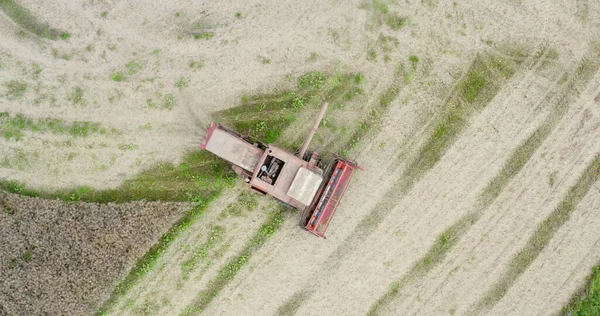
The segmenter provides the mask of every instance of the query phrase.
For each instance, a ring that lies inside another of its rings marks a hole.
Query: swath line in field
[[[546,247],[558,229],[566,222],[570,219],[570,215],[575,209],[578,204],[584,197],[594,183],[600,179],[600,153],[594,159],[583,172],[579,179],[570,189],[565,197],[555,209],[538,227],[527,243],[511,260],[508,267],[495,285],[476,303],[469,308],[467,314],[472,315],[479,314],[492,308],[496,303],[500,301],[515,282],[527,269],[530,265]]]
[[[479,220],[484,211],[488,208],[515,176],[516,176],[554,129],[566,112],[569,102],[580,95],[579,87],[587,86],[600,65],[593,62],[588,58],[584,58],[573,73],[568,77],[572,78],[555,94],[549,94],[542,100],[542,104],[550,104],[552,111],[548,117],[526,140],[515,149],[501,170],[484,189],[479,197],[479,202],[474,211],[466,214],[439,235],[435,243],[425,255],[398,281],[392,282],[388,291],[379,298],[369,310],[369,315],[376,315],[380,309],[392,302],[402,289],[408,284],[414,282],[423,277],[443,260],[446,255],[458,242],[475,222]]]

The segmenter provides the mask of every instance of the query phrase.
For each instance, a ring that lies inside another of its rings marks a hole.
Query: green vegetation
[[[527,138],[512,154],[499,173],[488,185],[482,193],[480,197],[480,201],[483,207],[487,207],[504,189],[507,184],[523,167],[547,137],[566,112],[568,108],[568,104],[580,95],[581,87],[587,85],[597,70],[600,65],[597,63],[593,63],[590,59],[584,58],[579,64],[575,71],[569,76],[564,75],[565,81],[563,86],[555,92],[546,96],[543,103],[548,105],[552,111],[548,118],[536,129],[534,133]],[[548,53],[552,59],[555,53],[551,49]]]
[[[572,298],[570,304],[563,309],[564,314],[572,316],[595,316],[600,315],[600,266],[596,266],[593,270],[592,274],[589,279],[585,288]]]
[[[161,163],[131,179],[127,180],[119,188],[107,190],[97,190],[87,187],[51,192],[34,191],[17,182],[9,181],[0,181],[0,189],[28,196],[33,196],[70,201],[82,201],[106,203],[113,202],[117,203],[140,200],[183,201],[194,201],[199,204],[164,235],[137,263],[120,283],[100,310],[100,314],[110,311],[121,297],[155,267],[156,263],[176,237],[200,217],[209,202],[216,198],[224,188],[231,186],[237,177],[225,161],[206,151],[189,153],[180,165]],[[300,77],[296,86],[292,91],[277,92],[272,94],[244,98],[241,106],[216,113],[219,121],[228,123],[244,134],[272,142],[277,142],[282,132],[299,114],[301,110],[320,107],[323,101],[328,100],[333,106],[340,105],[354,95],[351,91],[366,80],[361,74],[336,73],[332,75],[320,72],[312,72]],[[197,310],[212,300],[213,294],[221,290],[237,273],[247,261],[250,255],[264,244],[268,238],[274,234],[283,222],[284,211],[283,207],[272,212],[269,218],[251,240],[241,254],[231,261],[210,284],[210,289],[201,294],[189,311]],[[94,132],[104,133],[100,126],[83,123],[68,125],[61,121],[49,120],[31,120],[21,116],[13,117],[4,112],[0,115],[3,135],[5,131],[15,134],[23,130],[48,131],[52,132],[66,130],[73,135],[84,136]],[[241,197],[239,204],[225,210],[227,216],[243,215],[241,208],[252,207],[257,204],[253,197],[248,199]],[[173,93],[165,96],[165,108],[175,106]],[[272,115],[273,119],[262,120],[266,113],[284,114],[282,120],[280,115]],[[130,145],[124,144],[122,148],[129,149]],[[202,258],[202,250],[197,259]],[[187,267],[194,266],[193,261]]]
[[[37,133],[49,133],[61,135],[68,135],[76,137],[86,137],[92,134],[117,134],[120,132],[115,129],[109,130],[102,127],[99,123],[95,123],[83,121],[79,121],[68,123],[63,120],[51,118],[33,119],[28,118],[21,114],[11,115],[7,112],[0,112],[0,133],[6,140],[21,140],[24,136],[24,131],[29,131]]]
[[[278,316],[291,316],[296,315],[298,309],[306,300],[309,296],[309,291],[301,291],[296,293],[282,305],[278,308],[277,313]]]
[[[220,220],[229,216],[237,216],[235,217],[245,216],[244,211],[252,211],[258,206],[258,202],[257,195],[250,191],[244,191],[240,195],[235,202],[230,203],[223,211],[219,216]]]
[[[182,39],[186,36],[189,36],[195,39],[200,39],[209,40],[213,38],[215,34],[213,31],[215,25],[208,19],[204,17],[193,21],[186,22],[182,21],[179,23],[181,30],[178,35],[178,39]]]
[[[127,144],[119,144],[118,147],[121,150],[133,150],[138,148],[138,145],[131,143]]]
[[[306,60],[306,62],[314,62],[318,60],[319,59],[319,55],[315,52],[311,52],[309,56]]]
[[[125,76],[123,72],[118,72],[114,73],[110,76],[111,80],[115,81],[116,82],[121,82],[125,80]]]
[[[126,181],[123,186],[115,190],[97,191],[87,188],[80,189],[75,192],[61,192],[50,195],[64,199],[103,202],[123,202],[135,200],[192,201],[198,202],[199,206],[193,209],[164,235],[138,262],[116,288],[109,299],[97,313],[102,314],[108,313],[120,298],[151,270],[175,238],[201,216],[209,202],[218,196],[223,189],[232,185],[236,176],[225,161],[206,151],[189,153],[180,166],[168,164],[160,164],[155,168],[143,172],[134,179]],[[270,236],[274,234],[283,222],[284,208],[280,207],[272,213],[257,233],[251,240],[241,254],[232,260],[209,285],[209,289],[203,291],[188,312],[196,311],[204,306],[229,282],[247,261],[251,254],[263,245]],[[242,106],[218,113],[224,121],[244,122],[239,118],[233,117],[257,110],[249,97]],[[191,272],[204,257],[205,252],[214,247],[213,243],[207,243],[196,250],[194,255],[183,266],[184,276],[188,276]],[[307,89],[325,86],[320,75],[312,74],[302,78],[300,86]],[[256,202],[252,196],[242,197],[236,205],[224,211],[235,216],[241,207],[252,207]],[[12,192],[36,196],[41,195],[14,183],[0,183],[0,187]],[[220,232],[216,230],[212,235],[215,239]],[[275,102],[270,105],[274,107],[279,103]],[[281,130],[288,125],[280,125]]]
[[[295,89],[288,91],[282,91],[271,94],[259,95],[250,97],[246,96],[242,98],[242,107],[225,110],[214,114],[216,120],[234,129],[250,139],[267,143],[276,143],[284,129],[296,119],[301,111],[307,108],[318,109],[326,99],[330,104],[330,108],[339,107],[342,103],[347,101],[348,95],[354,96],[351,92],[356,90],[365,78],[361,75],[342,73],[329,74],[322,72],[310,72],[299,77]],[[278,145],[291,148],[295,145],[282,142]],[[360,80],[355,80],[358,75]]]
[[[272,60],[268,58],[263,56],[259,56],[258,58],[261,63],[264,64],[271,64]]]
[[[583,172],[579,179],[570,189],[567,194],[552,213],[540,224],[525,246],[512,258],[506,270],[495,285],[474,305],[470,309],[473,313],[471,314],[477,314],[492,307],[505,295],[508,290],[545,248],[551,239],[561,226],[570,219],[570,215],[587,193],[592,185],[600,178],[600,153]]]
[[[200,262],[208,259],[210,252],[217,244],[223,240],[225,229],[220,226],[213,226],[211,229],[206,241],[206,242],[199,246],[195,249],[190,257],[183,263],[181,267],[182,273],[182,278],[185,280],[189,279],[189,275],[196,269]]]
[[[522,59],[516,59],[512,62],[492,54],[478,54],[468,70],[460,81],[444,106],[444,113],[438,120],[429,139],[421,149],[418,155],[408,167],[404,175],[409,185],[437,163],[467,125],[471,116],[485,107],[494,97],[503,85],[514,73]]]
[[[55,40],[60,39],[58,38],[66,39],[71,36],[68,33],[64,33],[59,30],[51,28],[48,24],[41,21],[28,10],[24,8],[15,1],[13,0],[0,0],[0,10],[4,11],[4,13],[18,25],[24,29],[40,37]]]
[[[143,69],[143,64],[137,61],[129,61],[125,66],[128,75],[134,75],[138,73],[139,71]]]
[[[191,61],[189,65],[190,68],[195,70],[199,70],[199,69],[203,68],[205,63],[204,60],[201,60],[197,61]]]
[[[80,87],[75,87],[74,91],[73,92],[69,97],[68,99],[74,104],[72,105],[84,105],[85,103],[84,94],[84,90]]]
[[[389,6],[387,2],[383,0],[373,0],[369,1],[364,1],[359,8],[372,11],[372,23],[378,27],[384,24],[388,26],[391,30],[399,30],[403,28],[408,23],[408,19],[406,16],[402,16],[394,12],[390,12]]]
[[[69,39],[71,36],[71,34],[66,32],[64,32],[60,34],[60,39],[65,40]]]
[[[227,263],[219,272],[216,277],[209,281],[207,287],[198,294],[193,303],[186,308],[183,315],[195,315],[201,313],[208,305],[220,292],[237,274],[248,262],[253,254],[263,246],[270,237],[274,235],[284,222],[287,208],[281,205],[277,205],[277,208],[271,211],[268,217],[259,230],[249,241],[241,252]]]
[[[167,163],[159,163],[153,168],[140,173],[135,179],[126,180],[120,188],[105,190],[96,190],[84,187],[73,190],[65,190],[54,192],[37,192],[27,189],[23,185],[13,182],[0,182],[0,189],[29,196],[37,196],[49,198],[57,198],[68,201],[73,200],[104,203],[113,202],[120,203],[139,200],[158,201],[189,201],[204,200],[214,195],[225,187],[231,186],[236,177],[227,163],[206,151],[191,152],[184,158],[184,162],[177,166]]]
[[[391,57],[389,55],[394,49],[398,47],[399,43],[396,37],[391,36],[387,36],[383,34],[379,34],[381,35],[374,41],[368,44],[367,49],[367,60],[372,61],[376,61],[378,57],[378,53],[381,52],[384,58],[385,63],[391,61]]]
[[[174,108],[177,104],[176,105],[175,95],[172,93],[168,93],[162,97],[162,101],[160,104],[156,103],[150,98],[146,100],[147,107],[151,109],[161,108],[162,109],[170,110]]]
[[[523,167],[537,150],[541,144],[548,136],[555,126],[552,121],[546,121],[541,126],[536,129],[534,133],[527,138],[523,143],[519,145],[511,155],[500,171],[485,188],[480,197],[481,203],[486,207],[491,204],[504,189],[508,183]]]
[[[585,25],[588,22],[589,18],[589,9],[590,11],[589,4],[589,0],[578,0],[577,3],[577,11],[576,16],[580,19],[581,23]]]
[[[394,298],[406,284],[423,276],[436,266],[445,256],[448,252],[460,239],[470,226],[476,221],[476,217],[472,214],[465,216],[448,228],[439,236],[434,244],[425,255],[416,262],[405,276],[398,281],[392,282],[389,290],[372,305],[367,315],[377,315],[379,310],[394,299]]]
[[[33,63],[31,64],[32,70],[32,75],[34,79],[38,79],[40,74],[41,73],[43,69],[42,68],[39,64],[35,63]]]
[[[169,93],[164,96],[162,106],[165,109],[170,110],[176,106],[175,97],[176,96],[172,93]]]
[[[140,62],[133,60],[127,63],[122,71],[119,71],[114,73],[110,75],[110,79],[116,82],[121,82],[126,80],[128,76],[132,76],[136,74],[143,69],[143,64]]]
[[[350,139],[350,141],[345,144],[342,150],[342,156],[348,156],[351,150],[357,146],[363,137],[375,128],[378,128],[381,120],[387,112],[390,105],[397,97],[400,92],[407,82],[403,78],[410,75],[412,77],[417,70],[417,63],[411,63],[411,66],[407,71],[403,64],[400,64],[399,71],[396,72],[394,81],[383,93],[379,98],[378,102],[372,107],[359,124],[358,128],[353,134]],[[362,74],[357,74],[353,80],[357,83],[361,83],[364,79]]]
[[[243,17],[241,12],[236,12],[235,15],[236,18],[241,19]]]
[[[202,33],[197,33],[193,35],[194,39],[202,39],[209,40],[213,38],[214,36],[214,32],[200,32]]]
[[[12,99],[16,99],[21,98],[23,97],[28,88],[28,84],[26,82],[19,80],[11,80],[5,84],[8,89],[7,96],[8,97]]]
[[[181,76],[175,84],[175,88],[176,87],[180,89],[184,88],[189,86],[189,80],[186,78],[182,76]]]
[[[53,57],[65,60],[70,60],[71,56],[72,57],[70,54],[64,53],[60,53],[58,49],[54,48],[53,47],[51,51],[53,56]]]

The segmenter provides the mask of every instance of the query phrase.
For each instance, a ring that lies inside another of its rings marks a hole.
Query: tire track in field
[[[443,232],[424,257],[417,261],[410,271],[399,280],[392,282],[389,290],[370,308],[369,315],[376,315],[380,309],[394,300],[405,286],[412,282],[416,282],[440,263],[459,241],[473,224],[477,222],[485,210],[490,206],[509,183],[520,171],[550,134],[565,114],[570,101],[579,96],[579,87],[586,86],[592,78],[598,68],[598,64],[593,62],[589,59],[585,58],[579,62],[575,72],[570,75],[570,79],[556,95],[551,91],[540,103],[540,107],[549,103],[552,111],[545,121],[524,141],[513,152],[498,175],[488,184],[479,197],[479,203],[472,212],[465,215]]]

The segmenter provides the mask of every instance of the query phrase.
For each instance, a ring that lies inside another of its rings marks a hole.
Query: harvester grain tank
[[[213,121],[201,146],[201,147],[230,162],[235,172],[245,177],[252,190],[264,195],[269,195],[288,205],[301,211],[302,216],[301,225],[307,230],[321,237],[325,237],[325,232],[345,191],[349,184],[354,171],[358,167],[355,162],[336,156],[324,168],[320,168],[320,155],[316,152],[306,154],[309,145],[318,127],[326,112],[328,105],[327,101],[323,106],[306,140],[297,155],[271,144],[266,145],[258,142],[252,142],[234,130]]]

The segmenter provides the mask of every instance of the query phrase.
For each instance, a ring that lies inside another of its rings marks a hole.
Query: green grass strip
[[[460,219],[448,228],[439,236],[434,244],[425,255],[414,264],[410,271],[406,274],[398,281],[392,282],[388,291],[384,294],[372,305],[367,314],[371,316],[378,315],[380,310],[385,306],[392,302],[404,287],[415,280],[422,277],[440,263],[445,256],[458,242],[462,236],[466,233],[468,229],[479,218],[478,214],[467,214]]]
[[[183,263],[181,267],[183,280],[188,280],[190,275],[198,266],[201,261],[205,260],[209,257],[209,253],[217,244],[223,240],[225,229],[219,225],[212,227],[205,243],[195,248],[191,256]]]
[[[308,298],[310,293],[306,290],[303,290],[296,293],[279,307],[276,314],[279,316],[292,316],[296,314],[298,310],[302,305]]]
[[[550,119],[552,120],[547,120],[540,126],[513,152],[501,170],[484,189],[479,198],[483,208],[487,208],[500,194],[514,177],[524,166],[530,159],[550,133],[555,127],[558,120]]]
[[[17,24],[28,31],[41,37],[53,40],[56,40],[60,38],[68,38],[67,34],[51,27],[46,23],[39,20],[36,16],[13,0],[0,0],[0,9],[12,20]]]
[[[348,142],[342,147],[342,156],[348,157],[351,150],[359,145],[361,140],[367,135],[379,126],[382,119],[388,111],[391,104],[398,96],[400,92],[412,79],[417,71],[418,63],[418,58],[411,56],[410,66],[406,67],[402,62],[398,65],[393,82],[383,93],[379,98],[376,104],[372,107],[359,124],[359,126],[355,131]]]
[[[546,247],[554,235],[563,224],[569,220],[571,214],[579,203],[587,193],[592,185],[600,178],[600,153],[583,172],[575,185],[571,187],[567,194],[553,212],[540,224],[523,249],[512,258],[506,270],[498,281],[480,300],[469,309],[470,314],[479,314],[484,311],[491,309],[506,293],[514,283],[526,270],[530,265]]]
[[[425,173],[434,166],[451,146],[468,124],[471,117],[485,107],[495,96],[503,85],[515,72],[517,65],[492,54],[478,54],[474,60],[471,66],[463,78],[457,85],[455,90],[444,106],[445,112],[438,120],[431,135],[419,152],[417,156],[407,168],[404,174],[405,191]]]
[[[193,303],[188,306],[183,313],[183,315],[196,315],[202,313],[210,303],[241,270],[248,262],[253,254],[263,246],[269,238],[275,234],[285,221],[285,215],[287,208],[278,205],[278,207],[270,213],[268,217],[259,230],[250,240],[241,252],[227,263],[219,272],[217,276],[208,283],[207,287],[198,294]]]
[[[101,315],[105,315],[109,313],[119,300],[122,297],[134,286],[141,280],[155,267],[157,262],[167,250],[169,246],[174,242],[179,235],[200,219],[205,212],[210,202],[220,195],[216,192],[208,198],[198,202],[197,206],[189,210],[184,217],[177,221],[159,240],[157,244],[153,245],[147,253],[139,259],[133,268],[129,272],[124,279],[119,282],[107,301],[101,306],[97,314]]]
[[[211,197],[214,193],[219,192],[222,188],[231,186],[236,178],[229,165],[224,161],[206,151],[191,152],[184,158],[184,162],[176,166],[169,163],[158,163],[155,167],[142,172],[133,179],[127,180],[118,189],[96,190],[89,187],[79,187],[75,189],[66,189],[53,191],[33,190],[18,182],[12,181],[0,180],[0,189],[25,196],[38,197],[68,201],[79,201],[103,203],[122,203],[140,200],[155,201],[200,201]]]
[[[76,137],[87,137],[94,134],[107,135],[120,135],[123,133],[116,128],[109,129],[102,127],[99,123],[84,121],[77,121],[69,123],[61,119],[49,118],[34,119],[28,118],[22,114],[11,115],[9,112],[0,112],[0,134],[7,140],[13,140],[18,141],[24,138],[24,131],[30,131],[36,133],[50,133],[58,135],[66,135]]]
[[[571,301],[563,310],[563,315],[576,316],[596,316],[600,315],[600,266],[595,266],[585,288],[574,296]]]

